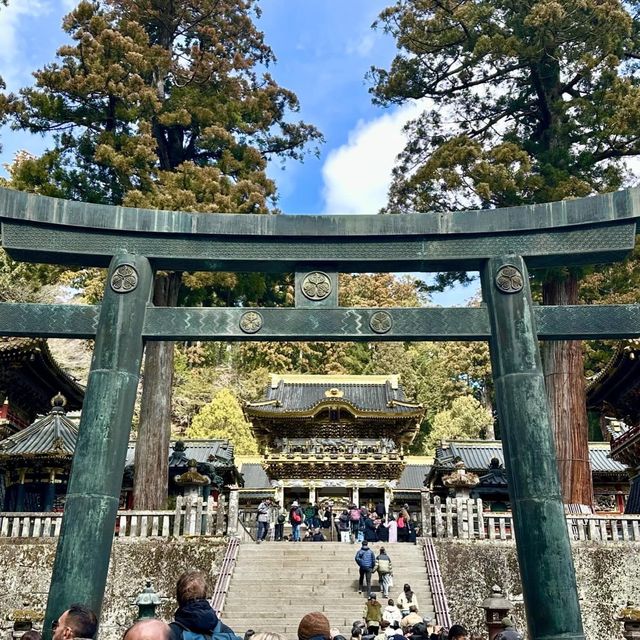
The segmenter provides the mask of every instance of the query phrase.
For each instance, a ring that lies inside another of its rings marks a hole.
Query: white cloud
[[[10,89],[16,87],[28,74],[30,70],[25,62],[25,54],[28,49],[33,46],[37,34],[28,34],[23,30],[24,24],[24,19],[28,19],[48,13],[50,9],[49,3],[44,0],[21,0],[14,2],[10,2],[8,6],[0,8],[0,41],[2,45],[0,49],[0,73]]]
[[[386,204],[388,190],[391,179],[391,172],[397,156],[404,147],[406,140],[402,130],[407,121],[419,115],[425,107],[424,103],[417,102],[399,108],[393,112],[367,122],[359,122],[349,134],[347,143],[329,153],[322,170],[324,186],[325,213],[340,214],[373,214]]]
[[[347,43],[346,53],[350,55],[355,54],[361,57],[367,57],[374,47],[375,41],[374,35],[370,32],[368,32],[357,41],[352,40]]]

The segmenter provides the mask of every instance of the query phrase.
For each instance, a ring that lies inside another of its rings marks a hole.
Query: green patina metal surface
[[[64,201],[0,188],[0,213],[3,246],[14,259],[86,266],[107,266],[112,256],[121,251],[146,256],[157,269],[224,270],[277,272],[300,271],[311,265],[323,271],[430,271],[446,269],[480,269],[486,259],[509,252],[524,256],[530,267],[555,266],[620,260],[634,245],[635,227],[640,206],[640,190],[633,189],[591,198],[481,212],[475,211],[440,214],[337,216],[270,216],[219,214],[213,215],[133,209]]]
[[[65,505],[61,534],[58,543],[44,625],[45,638],[51,635],[51,624],[74,602],[84,602],[99,615],[102,607],[117,510],[143,351],[142,326],[153,283],[153,275],[148,261],[142,257],[123,254],[113,258],[107,279],[91,366]],[[135,271],[136,286],[132,287],[120,284],[131,270]]]
[[[146,310],[143,329],[144,340],[185,340],[240,341],[259,340],[278,341],[301,340],[362,341],[396,341],[487,340],[491,334],[487,306],[475,308],[239,308],[161,308],[149,306]],[[539,339],[566,339],[633,338],[640,334],[640,305],[603,305],[598,307],[580,306],[534,306],[535,319]],[[60,305],[0,303],[0,335],[78,338],[92,338],[96,335],[100,307],[95,305]],[[389,330],[382,334],[371,329],[371,321],[377,312],[388,313],[392,320]],[[260,314],[263,322],[255,332],[248,333],[241,328],[242,317],[253,312]]]
[[[547,403],[527,270],[524,261],[518,255],[489,260],[482,273],[483,296],[489,310],[492,333],[490,341],[492,368],[509,483],[517,545],[518,556],[530,635],[538,640],[563,640],[584,638],[574,569],[557,471],[557,463]]]
[[[633,248],[640,209],[640,190],[630,190],[584,199],[500,210],[402,216],[264,216],[162,212],[68,202],[0,189],[0,218],[3,247],[16,259],[68,265],[107,266],[113,259],[102,306],[0,305],[0,335],[97,337],[47,611],[48,623],[73,601],[84,601],[99,612],[103,595],[121,478],[144,340],[176,339],[239,340],[489,340],[514,511],[521,573],[532,639],[539,640],[584,638],[536,339],[640,336],[640,309],[637,305],[598,307],[536,307],[531,303],[527,267],[570,265],[620,260]],[[431,271],[441,269],[476,269],[482,272],[485,306],[473,309],[358,309],[337,307],[337,274],[341,271]],[[227,308],[205,309],[163,309],[148,304],[153,268],[279,272],[296,273],[296,308],[266,309]]]

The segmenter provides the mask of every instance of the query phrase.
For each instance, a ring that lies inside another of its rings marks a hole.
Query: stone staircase
[[[238,557],[221,619],[241,636],[248,630],[278,632],[293,640],[296,636],[299,621],[309,611],[323,611],[328,618],[332,628],[337,627],[348,639],[353,621],[361,619],[366,594],[358,594],[358,568],[353,558],[361,545],[335,542],[313,543],[266,542],[262,544],[246,543],[240,545]],[[394,569],[394,584],[389,593],[395,599],[402,590],[404,583],[409,583],[417,596],[421,614],[426,618],[433,617],[433,604],[425,566],[422,546],[403,543],[385,544]],[[382,598],[376,573],[372,577],[372,587],[383,607],[387,604]],[[370,545],[377,556],[381,544]]]

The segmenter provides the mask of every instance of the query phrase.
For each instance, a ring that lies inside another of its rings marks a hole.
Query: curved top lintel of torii
[[[57,199],[2,188],[0,192],[0,217],[3,247],[17,260],[88,266],[106,266],[114,254],[125,252],[147,256],[156,268],[216,270],[288,271],[316,265],[347,272],[364,271],[439,270],[448,268],[475,269],[487,258],[515,253],[526,258],[532,267],[580,264],[620,260],[633,246],[636,222],[640,215],[640,189],[631,189],[579,199],[490,210],[418,213],[409,215],[276,215],[187,213],[103,205]]]

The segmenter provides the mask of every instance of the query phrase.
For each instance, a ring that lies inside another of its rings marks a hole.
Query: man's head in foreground
[[[97,629],[97,618],[93,611],[86,606],[78,603],[72,605],[65,611],[52,624],[53,640],[70,640],[77,638],[93,639]]]
[[[158,619],[153,618],[138,621],[126,630],[123,636],[123,640],[169,640],[170,636],[170,628],[166,623]]]

